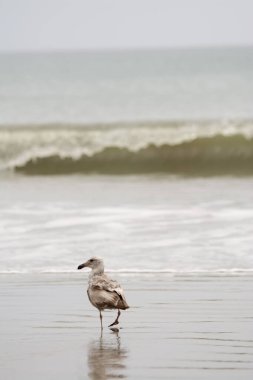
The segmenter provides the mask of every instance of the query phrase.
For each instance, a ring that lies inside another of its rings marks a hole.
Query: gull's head
[[[95,257],[93,257],[89,259],[89,260],[82,264],[78,266],[78,270],[82,269],[86,267],[91,268],[93,271],[98,272],[103,272],[104,268],[103,260],[101,258]]]

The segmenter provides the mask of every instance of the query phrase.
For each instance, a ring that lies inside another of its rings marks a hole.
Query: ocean
[[[108,269],[115,272],[184,273],[247,273],[253,271],[252,243],[253,205],[253,48],[215,48],[160,51],[140,51],[0,54],[0,273],[72,272],[84,260],[94,255],[103,257]]]

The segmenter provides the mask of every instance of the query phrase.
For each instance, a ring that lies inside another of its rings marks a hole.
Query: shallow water
[[[1,275],[1,324],[0,365],[2,378],[12,380],[23,378],[50,379],[58,377],[62,379],[90,379],[97,380],[118,378],[135,379],[162,379],[166,378],[181,379],[212,379],[216,376],[220,379],[251,379],[253,370],[252,309],[251,295],[253,290],[252,276],[224,275],[172,275],[168,274],[150,275],[114,274],[125,289],[126,296],[131,308],[121,314],[121,331],[117,334],[111,332],[106,326],[113,320],[115,312],[104,312],[104,333],[100,334],[100,324],[98,312],[89,304],[86,293],[87,276],[83,273],[76,274],[10,275]]]

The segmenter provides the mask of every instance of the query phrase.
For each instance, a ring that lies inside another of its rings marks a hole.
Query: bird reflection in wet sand
[[[121,379],[126,377],[124,374],[126,366],[124,362],[127,357],[127,350],[122,348],[119,333],[115,332],[106,337],[101,336],[98,340],[90,342],[88,350],[88,359],[89,375],[89,379],[94,380]]]

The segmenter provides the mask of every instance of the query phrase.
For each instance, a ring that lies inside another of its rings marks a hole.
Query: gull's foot
[[[109,327],[111,327],[119,324],[119,323],[116,319],[113,323],[108,326]]]

